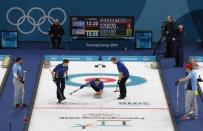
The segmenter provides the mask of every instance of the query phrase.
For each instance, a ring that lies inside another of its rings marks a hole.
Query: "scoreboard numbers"
[[[86,16],[71,16],[70,19],[70,33],[71,37],[82,38],[127,38],[125,37],[129,38],[134,37],[134,17],[123,17],[115,16],[117,17],[112,17]]]

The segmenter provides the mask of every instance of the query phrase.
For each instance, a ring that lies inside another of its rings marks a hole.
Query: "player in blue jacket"
[[[118,100],[123,99],[125,99],[127,91],[126,90],[126,83],[129,77],[129,72],[126,66],[120,61],[115,57],[112,57],[111,60],[113,64],[116,64],[119,72],[119,78],[117,83],[119,86],[120,94],[120,98],[119,96]]]
[[[177,80],[175,84],[178,85],[178,83],[183,82],[187,82],[185,97],[185,110],[186,114],[181,117],[180,119],[186,120],[193,119],[198,119],[198,107],[196,98],[198,94],[197,83],[197,75],[193,69],[193,68],[192,64],[186,64],[186,70],[187,76],[183,78]]]
[[[95,78],[97,79],[91,80],[85,84],[80,87],[80,89],[81,89],[89,85],[91,86],[89,87],[93,87],[92,88],[96,93],[96,95],[101,96],[103,93],[104,84],[103,81],[102,82],[99,78]]]
[[[60,102],[66,99],[64,95],[65,83],[65,79],[68,80],[68,68],[69,60],[65,59],[64,58],[63,63],[59,64],[53,69],[52,73],[53,79],[56,84],[57,88],[57,95],[58,103],[62,103]]]

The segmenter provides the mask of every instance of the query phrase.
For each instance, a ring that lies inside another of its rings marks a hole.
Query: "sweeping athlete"
[[[66,97],[64,95],[65,83],[65,79],[68,80],[68,68],[69,60],[65,59],[64,58],[63,63],[59,64],[53,69],[52,74],[53,79],[57,87],[57,95],[58,103],[62,103],[60,102],[66,99]]]
[[[119,84],[120,96],[119,95],[118,100],[123,99],[125,99],[127,91],[126,90],[126,83],[129,77],[129,72],[126,66],[120,61],[115,57],[112,57],[111,60],[113,64],[116,64],[119,72],[119,78],[117,82],[118,86]]]

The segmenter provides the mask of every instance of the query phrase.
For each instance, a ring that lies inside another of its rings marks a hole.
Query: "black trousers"
[[[56,79],[56,83],[55,81],[57,88],[57,99],[61,99],[65,98],[64,94],[65,84],[65,78],[60,78]]]
[[[99,92],[101,90],[97,88],[98,87],[92,86],[91,85],[92,89],[96,92]]]
[[[174,57],[174,43],[172,39],[172,37],[166,37],[166,57],[172,57],[170,58]]]
[[[126,89],[126,83],[128,78],[125,78],[125,77],[121,79],[119,86],[120,93],[120,97],[126,97],[127,90]]]
[[[178,43],[176,43],[175,50],[175,60],[176,66],[183,66],[184,62],[184,50],[181,42],[180,44]]]
[[[51,42],[53,50],[54,49],[59,49],[60,48],[61,38],[59,37],[51,37]]]

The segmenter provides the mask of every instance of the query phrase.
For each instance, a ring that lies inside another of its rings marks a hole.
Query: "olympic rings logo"
[[[43,9],[38,7],[34,7],[29,10],[28,11],[26,15],[25,11],[22,8],[18,7],[11,7],[7,12],[6,17],[8,22],[12,25],[17,27],[18,31],[22,33],[27,35],[33,33],[37,28],[42,34],[46,34],[47,36],[48,32],[47,31],[43,31],[41,28],[41,24],[42,26],[48,19],[48,21],[51,25],[55,19],[55,18],[50,15],[55,11],[60,11],[63,15],[63,19],[61,23],[59,24],[63,25],[66,22],[67,18],[66,12],[62,9],[57,7],[53,8],[50,9],[46,15],[46,13]],[[13,22],[11,19],[11,15],[9,14],[14,11],[19,11],[22,15],[22,16],[18,18],[16,22]],[[29,31],[25,31],[20,27],[27,19],[28,23],[32,25],[33,26],[31,30]],[[42,16],[37,20],[32,17],[31,14],[34,11],[40,11],[42,14]]]

